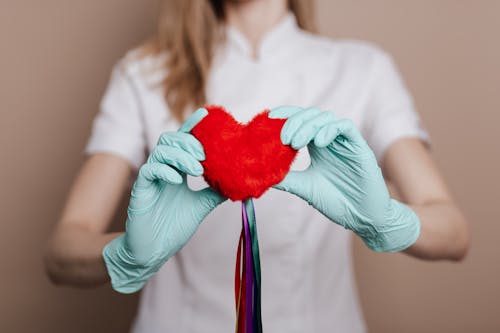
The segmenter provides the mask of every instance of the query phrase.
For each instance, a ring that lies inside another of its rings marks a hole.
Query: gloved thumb
[[[309,198],[311,191],[311,183],[306,175],[307,170],[305,171],[290,171],[284,179],[279,183],[273,186],[274,188],[294,194],[302,198]]]
[[[201,212],[202,216],[204,217],[217,206],[228,199],[213,189],[209,187],[203,189],[196,192],[197,196],[197,201],[196,199],[195,207],[197,211]]]

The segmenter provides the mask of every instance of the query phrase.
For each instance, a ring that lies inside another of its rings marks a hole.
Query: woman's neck
[[[227,0],[225,3],[225,8],[226,22],[241,32],[248,40],[252,47],[252,53],[253,57],[257,57],[257,49],[265,33],[273,28],[286,14],[288,10],[288,0]]]

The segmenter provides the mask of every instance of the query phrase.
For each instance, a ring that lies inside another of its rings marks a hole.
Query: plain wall
[[[423,0],[417,1],[383,0],[360,1],[346,0],[318,1],[318,18],[321,31],[328,36],[365,39],[376,43],[393,55],[415,99],[417,107],[432,138],[432,152],[457,201],[465,212],[473,228],[473,241],[470,253],[464,263],[424,262],[399,254],[376,254],[369,251],[356,239],[355,244],[356,269],[361,301],[371,332],[500,332],[500,272],[498,239],[500,227],[497,211],[500,205],[499,194],[500,150],[496,139],[500,120],[500,0]],[[106,1],[14,1],[0,0],[0,197],[1,213],[0,234],[0,332],[125,332],[133,317],[138,296],[119,295],[106,286],[92,290],[78,290],[51,286],[44,274],[41,256],[45,241],[55,223],[72,180],[83,160],[82,151],[113,63],[128,50],[154,31],[159,1],[110,0]],[[115,228],[121,228],[126,199],[116,221]]]

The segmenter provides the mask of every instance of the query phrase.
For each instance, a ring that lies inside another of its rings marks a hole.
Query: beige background
[[[404,76],[433,140],[433,153],[446,179],[473,226],[473,244],[469,257],[461,264],[423,262],[398,254],[373,254],[356,241],[356,266],[361,297],[367,320],[372,332],[500,332],[500,268],[498,240],[500,235],[500,223],[498,219],[500,156],[497,139],[500,116],[500,0],[426,0],[412,1],[390,0],[324,0],[319,2],[318,13],[321,31],[329,36],[358,38],[374,41],[393,54]],[[0,332],[124,332],[133,318],[137,297],[118,295],[106,287],[84,291],[50,286],[44,274],[40,256],[44,242],[57,218],[70,183],[83,159],[81,153],[112,65],[126,51],[152,32],[158,8],[158,0],[56,1],[14,1],[0,0],[0,209],[2,220],[0,224]]]

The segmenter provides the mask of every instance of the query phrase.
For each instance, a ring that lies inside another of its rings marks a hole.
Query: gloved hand
[[[197,176],[203,175],[203,168],[200,163],[205,157],[201,143],[188,132],[202,119],[208,114],[207,110],[199,109],[185,122],[177,132],[167,132],[161,135],[158,144],[150,155],[146,163],[140,168],[137,180],[134,183],[128,208],[128,217],[126,223],[126,232],[106,245],[102,253],[113,288],[121,293],[131,293],[141,289],[148,279],[172,256],[183,247],[192,236],[206,215],[226,199],[210,188],[194,191],[188,187],[186,174]]]
[[[410,207],[390,197],[383,176],[373,153],[351,120],[347,119],[338,119],[330,112],[322,112],[316,108],[304,109],[297,107],[284,106],[271,110],[269,118],[287,118],[281,132],[281,139],[284,144],[291,145],[295,150],[307,146],[311,161],[310,167],[303,171],[291,171],[276,188],[290,192],[302,198],[331,220],[354,232],[361,237],[367,246],[376,252],[393,252],[405,249],[416,241],[420,232],[420,222],[418,217]]]

